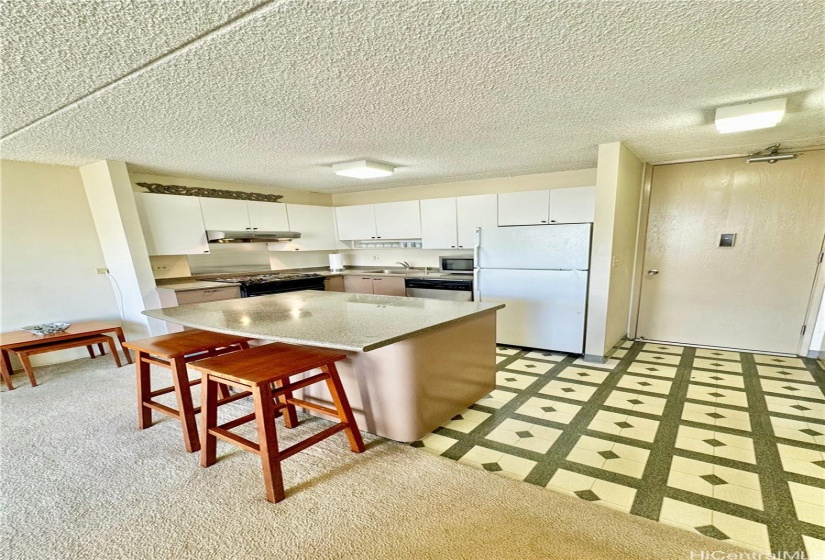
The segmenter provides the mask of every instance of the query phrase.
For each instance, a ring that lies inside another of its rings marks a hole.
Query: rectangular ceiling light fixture
[[[786,98],[782,98],[731,106],[716,108],[715,124],[719,133],[729,133],[774,127],[780,122],[784,115],[786,106]]]
[[[350,162],[333,164],[331,169],[338,175],[363,179],[391,176],[394,171],[394,167],[390,165],[364,160]]]

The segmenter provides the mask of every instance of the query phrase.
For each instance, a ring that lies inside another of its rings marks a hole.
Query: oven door
[[[306,290],[324,291],[324,277],[318,278],[312,278],[283,281],[267,282],[247,285],[242,288],[242,297],[253,297]]]

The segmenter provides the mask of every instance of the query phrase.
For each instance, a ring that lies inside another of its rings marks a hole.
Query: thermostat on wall
[[[719,247],[732,247],[735,245],[736,235],[735,233],[723,233],[720,237]]]

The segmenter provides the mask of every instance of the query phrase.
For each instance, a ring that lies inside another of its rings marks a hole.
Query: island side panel
[[[490,312],[368,352],[348,352],[348,359],[338,362],[339,373],[360,429],[400,442],[411,442],[421,438],[495,389],[496,362],[495,357],[495,312]],[[330,406],[332,401],[325,387],[319,384],[304,389],[303,395],[308,401]]]

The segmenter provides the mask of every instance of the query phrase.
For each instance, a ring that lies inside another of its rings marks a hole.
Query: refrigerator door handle
[[[479,251],[481,231],[481,227],[475,227],[474,230],[473,263],[473,301],[480,301],[480,291],[478,279],[479,265]]]

